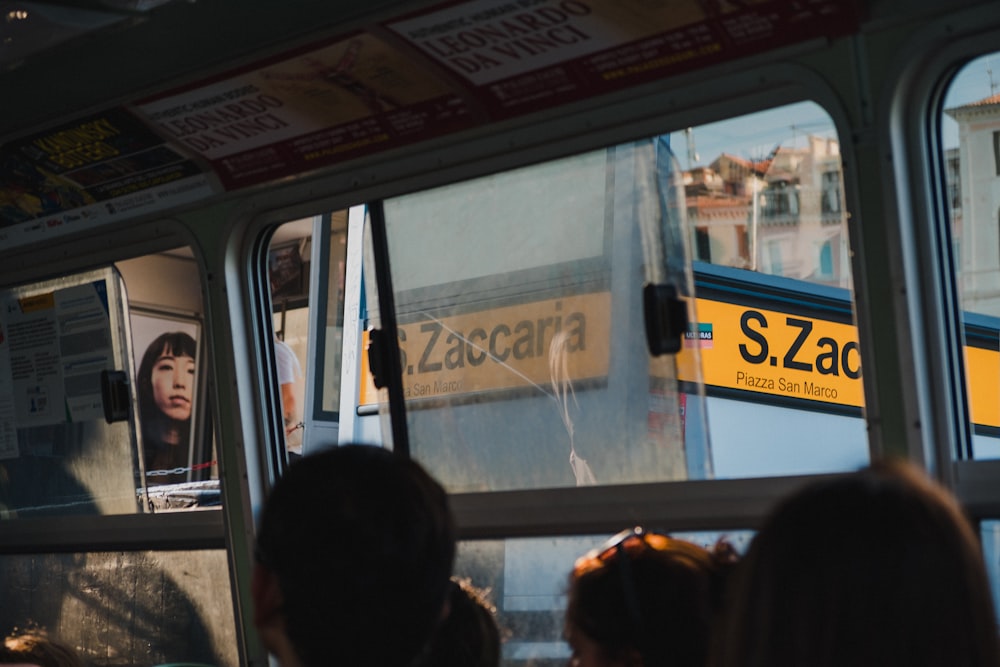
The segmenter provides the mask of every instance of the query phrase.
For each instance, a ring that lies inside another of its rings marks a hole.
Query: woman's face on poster
[[[175,357],[172,351],[165,349],[154,363],[151,379],[154,402],[162,413],[173,420],[184,421],[190,419],[195,367],[195,362],[192,357],[183,355]]]

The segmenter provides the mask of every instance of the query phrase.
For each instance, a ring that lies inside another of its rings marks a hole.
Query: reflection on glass
[[[124,281],[128,297],[132,347],[133,387],[135,393],[140,465],[136,466],[143,511],[157,512],[219,507],[221,503],[216,455],[211,424],[206,369],[202,293],[197,264],[189,247],[176,249],[118,262],[116,266]]]
[[[851,278],[839,143],[829,116],[814,103],[802,103],[392,199],[384,202],[411,449],[453,492],[824,472],[852,468],[867,462],[860,356],[851,308]],[[680,299],[689,317],[680,354],[651,355],[644,311],[667,314],[670,298]],[[801,439],[795,429],[774,430],[771,425],[818,412],[835,426],[835,451]],[[737,421],[732,406],[754,408],[749,422]],[[664,287],[651,308],[645,285]],[[721,292],[712,280],[740,288]]]
[[[460,543],[455,569],[456,576],[467,579],[477,587],[486,590],[489,601],[496,607],[498,622],[506,638],[502,646],[503,666],[532,665],[536,667],[562,667],[570,656],[570,651],[564,640],[563,629],[568,579],[576,559],[606,541],[610,535],[511,539],[495,541],[468,541]],[[745,552],[753,535],[751,531],[739,530],[728,532],[694,532],[670,533],[675,537],[693,542],[707,548],[724,538],[741,554]]]
[[[1000,216],[1000,98],[992,69],[998,55],[992,54],[973,60],[961,70],[948,88],[941,120],[945,162],[944,196],[950,216],[951,231],[960,300],[964,315],[966,368],[973,430],[973,456],[978,459],[1000,458],[1000,358],[997,351],[1000,346]]]

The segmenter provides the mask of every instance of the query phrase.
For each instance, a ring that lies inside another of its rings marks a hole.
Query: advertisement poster
[[[722,61],[731,61],[810,39],[838,37],[858,27],[860,16],[853,0],[473,0],[465,2],[447,2],[342,36],[266,59],[209,79],[97,114],[0,146],[0,250],[92,227],[100,223],[168,210],[227,191],[304,175],[323,167],[489,123],[650,82]]]
[[[4,380],[13,398],[13,415],[17,428],[104,419],[100,382],[100,371],[115,368],[106,287],[102,280],[91,283],[30,296],[9,297],[3,305],[3,321],[5,361],[9,365]]]
[[[19,453],[14,412],[13,396],[9,394],[0,395],[0,460],[18,457]]]
[[[214,192],[208,178],[192,160],[173,148],[132,115],[121,109],[110,110],[0,147],[0,249],[85,228],[118,216],[130,216],[198,200]]]
[[[469,83],[493,116],[508,116],[653,80],[725,59],[729,60],[814,37],[837,35],[859,23],[853,3],[843,0],[750,0],[738,3],[725,0],[478,0],[451,4],[388,23],[384,26],[441,66]]]
[[[202,400],[197,391],[198,351],[201,324],[198,320],[176,315],[154,311],[132,310],[130,314],[135,371],[135,388],[141,440],[147,483],[157,484],[187,481],[192,465],[191,459],[196,435],[194,426]]]
[[[229,189],[297,174],[341,160],[457,129],[471,123],[465,102],[445,81],[413,60],[411,56],[371,34],[359,33],[330,44],[248,70],[212,83],[138,103],[135,111],[176,144],[210,161],[222,182]]]

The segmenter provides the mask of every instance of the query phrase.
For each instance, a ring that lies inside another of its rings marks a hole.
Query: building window
[[[697,259],[710,262],[711,260],[711,249],[710,236],[707,227],[699,227],[695,229],[696,235],[696,247]]]
[[[993,145],[995,165],[995,174],[1000,177],[1000,131],[993,131]]]
[[[745,225],[739,225],[737,228],[737,233],[738,251],[739,257],[745,260],[748,266],[751,264],[750,259],[750,242],[747,226]]]
[[[827,241],[820,247],[819,260],[819,273],[824,278],[829,278],[833,277],[833,251],[831,241]]]
[[[770,273],[774,275],[783,275],[783,271],[782,250],[780,242],[772,242],[768,244],[768,251],[770,267]]]
[[[821,209],[822,213],[836,213],[840,211],[840,175],[836,172],[825,172],[822,176],[822,188]]]

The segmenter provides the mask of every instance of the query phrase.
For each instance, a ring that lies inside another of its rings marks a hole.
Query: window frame
[[[116,515],[74,515],[17,519],[0,522],[0,554],[11,555],[45,552],[94,552],[114,550],[136,551],[186,549],[218,549],[226,546],[223,511],[210,511],[124,514]],[[204,264],[198,257],[196,241],[183,226],[170,221],[106,228],[90,231],[85,237],[63,240],[40,247],[31,246],[6,254],[0,268],[0,283],[5,289],[74,274],[181,246],[194,250],[203,286],[205,278]],[[213,395],[209,400],[209,409],[215,411],[217,407]],[[205,373],[212,374],[214,369],[207,368]],[[211,351],[205,356],[211,361]]]
[[[945,24],[930,25],[908,37],[888,70],[900,85],[880,102],[886,108],[883,150],[894,156],[891,173],[896,182],[895,217],[899,225],[891,229],[906,250],[902,257],[907,284],[916,286],[907,291],[914,345],[910,350],[913,364],[922,364],[914,380],[920,404],[919,411],[922,450],[913,457],[954,492],[974,518],[1000,511],[1000,461],[972,461],[972,423],[962,346],[964,342],[955,255],[951,237],[951,193],[948,188],[946,151],[942,142],[941,122],[945,93],[958,69],[977,57],[996,52],[1000,29],[984,29],[987,7],[959,11]]]
[[[830,475],[805,475],[724,480],[628,484],[604,487],[514,490],[479,493],[458,492],[451,494],[452,505],[459,520],[460,537],[486,539],[545,534],[582,534],[620,530],[623,515],[680,529],[719,528],[737,529],[755,525],[783,495],[809,480]],[[509,169],[582,151],[601,149],[622,141],[650,136],[673,127],[682,128],[698,123],[707,123],[806,100],[819,104],[830,116],[840,137],[848,137],[846,117],[833,90],[815,75],[797,66],[762,67],[752,76],[712,79],[712,86],[692,85],[691,90],[674,90],[675,95],[688,98],[691,109],[679,113],[669,107],[647,106],[647,116],[663,113],[659,118],[644,118],[617,132],[589,134],[586,146],[561,142],[545,151],[532,151],[509,160]],[[400,190],[400,194],[418,188],[428,188],[482,175],[474,166],[470,171],[453,175],[446,169]],[[853,148],[845,138],[840,155],[844,165],[847,210],[856,210],[855,182],[847,182],[846,174],[856,172]],[[401,379],[397,377],[399,400],[389,404],[394,423],[405,425]],[[877,438],[883,432],[870,429],[868,448],[874,458],[885,448]],[[719,90],[724,90],[728,100],[739,99],[739,110],[718,105]],[[864,332],[859,328],[866,370],[877,367],[869,358]],[[848,222],[853,247],[859,242],[855,229],[858,215]],[[867,403],[874,373],[863,375]],[[703,514],[692,510],[692,501],[704,502],[707,509]],[[766,91],[748,85],[747,80],[766,81]],[[395,330],[384,326],[388,340],[396,341]],[[602,513],[601,507],[614,507],[617,511]],[[711,117],[704,116],[705,108],[711,109]],[[869,421],[873,412],[870,407],[866,412]],[[379,284],[380,296],[387,286]],[[486,155],[483,161],[497,164]],[[653,96],[662,105],[662,96]]]

